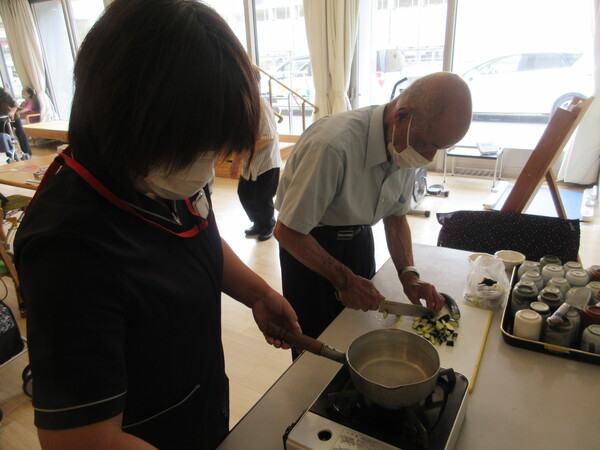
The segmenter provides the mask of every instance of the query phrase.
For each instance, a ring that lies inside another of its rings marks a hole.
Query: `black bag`
[[[1,365],[20,353],[24,348],[24,343],[21,337],[17,323],[11,310],[3,301],[0,301],[0,363]]]

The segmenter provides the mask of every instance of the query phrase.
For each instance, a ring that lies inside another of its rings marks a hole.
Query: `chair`
[[[35,123],[39,123],[41,118],[41,114],[39,113],[33,113],[35,114],[30,114],[26,116],[26,123],[29,124]]]
[[[537,260],[546,255],[554,255],[558,257],[564,262],[578,260],[578,255],[580,240],[580,224],[578,220],[498,211],[457,211],[448,213],[438,213],[437,218],[442,227],[439,233],[437,245],[462,250],[494,254],[496,251],[505,249],[518,251],[524,254],[527,260]]]

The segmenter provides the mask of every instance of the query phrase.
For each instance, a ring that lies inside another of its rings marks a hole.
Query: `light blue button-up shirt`
[[[373,225],[383,218],[393,215],[400,216],[409,212],[414,182],[415,169],[401,169],[388,159],[383,126],[384,104],[341,113],[323,118],[307,129],[297,142],[286,164],[283,176],[279,185],[275,206],[279,212],[278,219],[286,226],[302,234],[307,234],[317,226]]]

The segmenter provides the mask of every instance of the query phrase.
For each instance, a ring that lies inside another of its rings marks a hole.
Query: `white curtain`
[[[358,23],[359,0],[304,0],[304,9],[307,37],[315,90],[315,103],[318,108],[315,119],[351,109],[350,102],[347,93],[349,86],[352,60],[356,43]]]
[[[595,97],[581,121],[567,147],[567,151],[556,178],[565,182],[585,185],[598,183],[600,171],[600,126],[600,83],[600,0],[594,0],[595,14],[594,49],[595,73]]]
[[[36,90],[40,105],[41,121],[53,120],[58,118],[53,104],[46,92],[46,80],[41,48],[29,3],[25,0],[0,0],[0,10],[6,33],[8,42],[17,73],[24,87],[30,87]]]

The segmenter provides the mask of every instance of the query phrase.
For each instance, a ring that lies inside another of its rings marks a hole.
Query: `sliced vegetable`
[[[449,314],[438,318],[430,318],[426,316],[414,318],[412,327],[418,335],[420,335],[435,345],[442,345],[443,343],[447,343],[447,345],[453,346],[458,334],[455,330],[458,326],[458,321],[450,318]]]
[[[459,320],[461,316],[460,311],[457,304],[453,298],[448,295],[444,293],[441,293],[445,300],[446,305],[447,305],[450,310],[450,315],[452,319]]]

